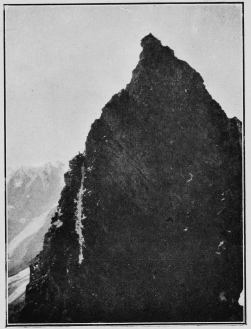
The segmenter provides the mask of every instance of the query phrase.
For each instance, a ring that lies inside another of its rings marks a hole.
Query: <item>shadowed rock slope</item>
[[[53,224],[45,237],[43,250],[31,266],[31,279],[26,291],[26,301],[20,317],[20,322],[35,323],[105,322],[232,321],[242,321],[242,308],[237,302],[243,288],[242,211],[242,164],[241,123],[237,118],[229,119],[219,105],[206,90],[201,76],[185,62],[176,58],[173,51],[150,34],[142,40],[143,51],[130,83],[103,108],[101,117],[92,126],[87,139],[85,155],[80,154],[70,162],[70,170],[65,176],[66,185],[61,195],[57,212],[52,220]]]

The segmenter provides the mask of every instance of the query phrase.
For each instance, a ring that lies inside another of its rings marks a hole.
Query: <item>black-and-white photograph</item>
[[[3,9],[4,29],[5,148],[6,312],[6,326],[116,324],[133,325],[150,324],[246,324],[245,218],[244,99],[244,3],[178,3],[6,4]]]

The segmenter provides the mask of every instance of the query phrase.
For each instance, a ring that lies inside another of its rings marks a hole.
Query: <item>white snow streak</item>
[[[222,246],[224,243],[224,241],[220,242],[220,244],[218,246],[218,248]]]
[[[56,226],[56,228],[58,228],[62,226],[63,224],[64,223],[60,220],[58,220],[51,225]]]
[[[84,227],[82,223],[82,220],[84,220],[84,214],[82,217],[82,199],[84,192],[85,191],[83,187],[84,175],[84,167],[82,167],[81,170],[82,174],[81,185],[79,192],[77,196],[77,202],[76,221],[76,225],[75,227],[77,235],[78,233],[79,239],[80,252],[79,255],[79,264],[81,264],[84,258],[83,255],[83,248],[85,243],[83,235],[82,230]]]

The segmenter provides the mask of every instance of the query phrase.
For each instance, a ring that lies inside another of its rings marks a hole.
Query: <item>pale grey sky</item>
[[[214,99],[218,102],[229,117],[237,116],[242,121],[242,36],[241,5],[178,5],[126,5],[43,6],[14,6],[6,8],[6,76],[7,166],[33,165],[56,160],[69,160],[80,151],[84,150],[86,137],[93,121],[101,116],[101,110],[114,94],[118,92],[130,82],[132,71],[137,65],[141,51],[140,40],[150,32],[164,44],[173,49],[177,57],[187,62],[201,74],[208,90]]]

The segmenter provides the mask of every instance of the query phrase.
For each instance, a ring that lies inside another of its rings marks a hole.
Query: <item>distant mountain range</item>
[[[48,163],[38,167],[22,167],[14,171],[10,172],[7,181],[7,202],[8,214],[7,218],[8,244],[8,275],[13,276],[28,266],[30,262],[42,248],[44,235],[48,230],[51,220],[56,208],[58,199],[63,185],[64,164],[58,162],[55,164]]]

